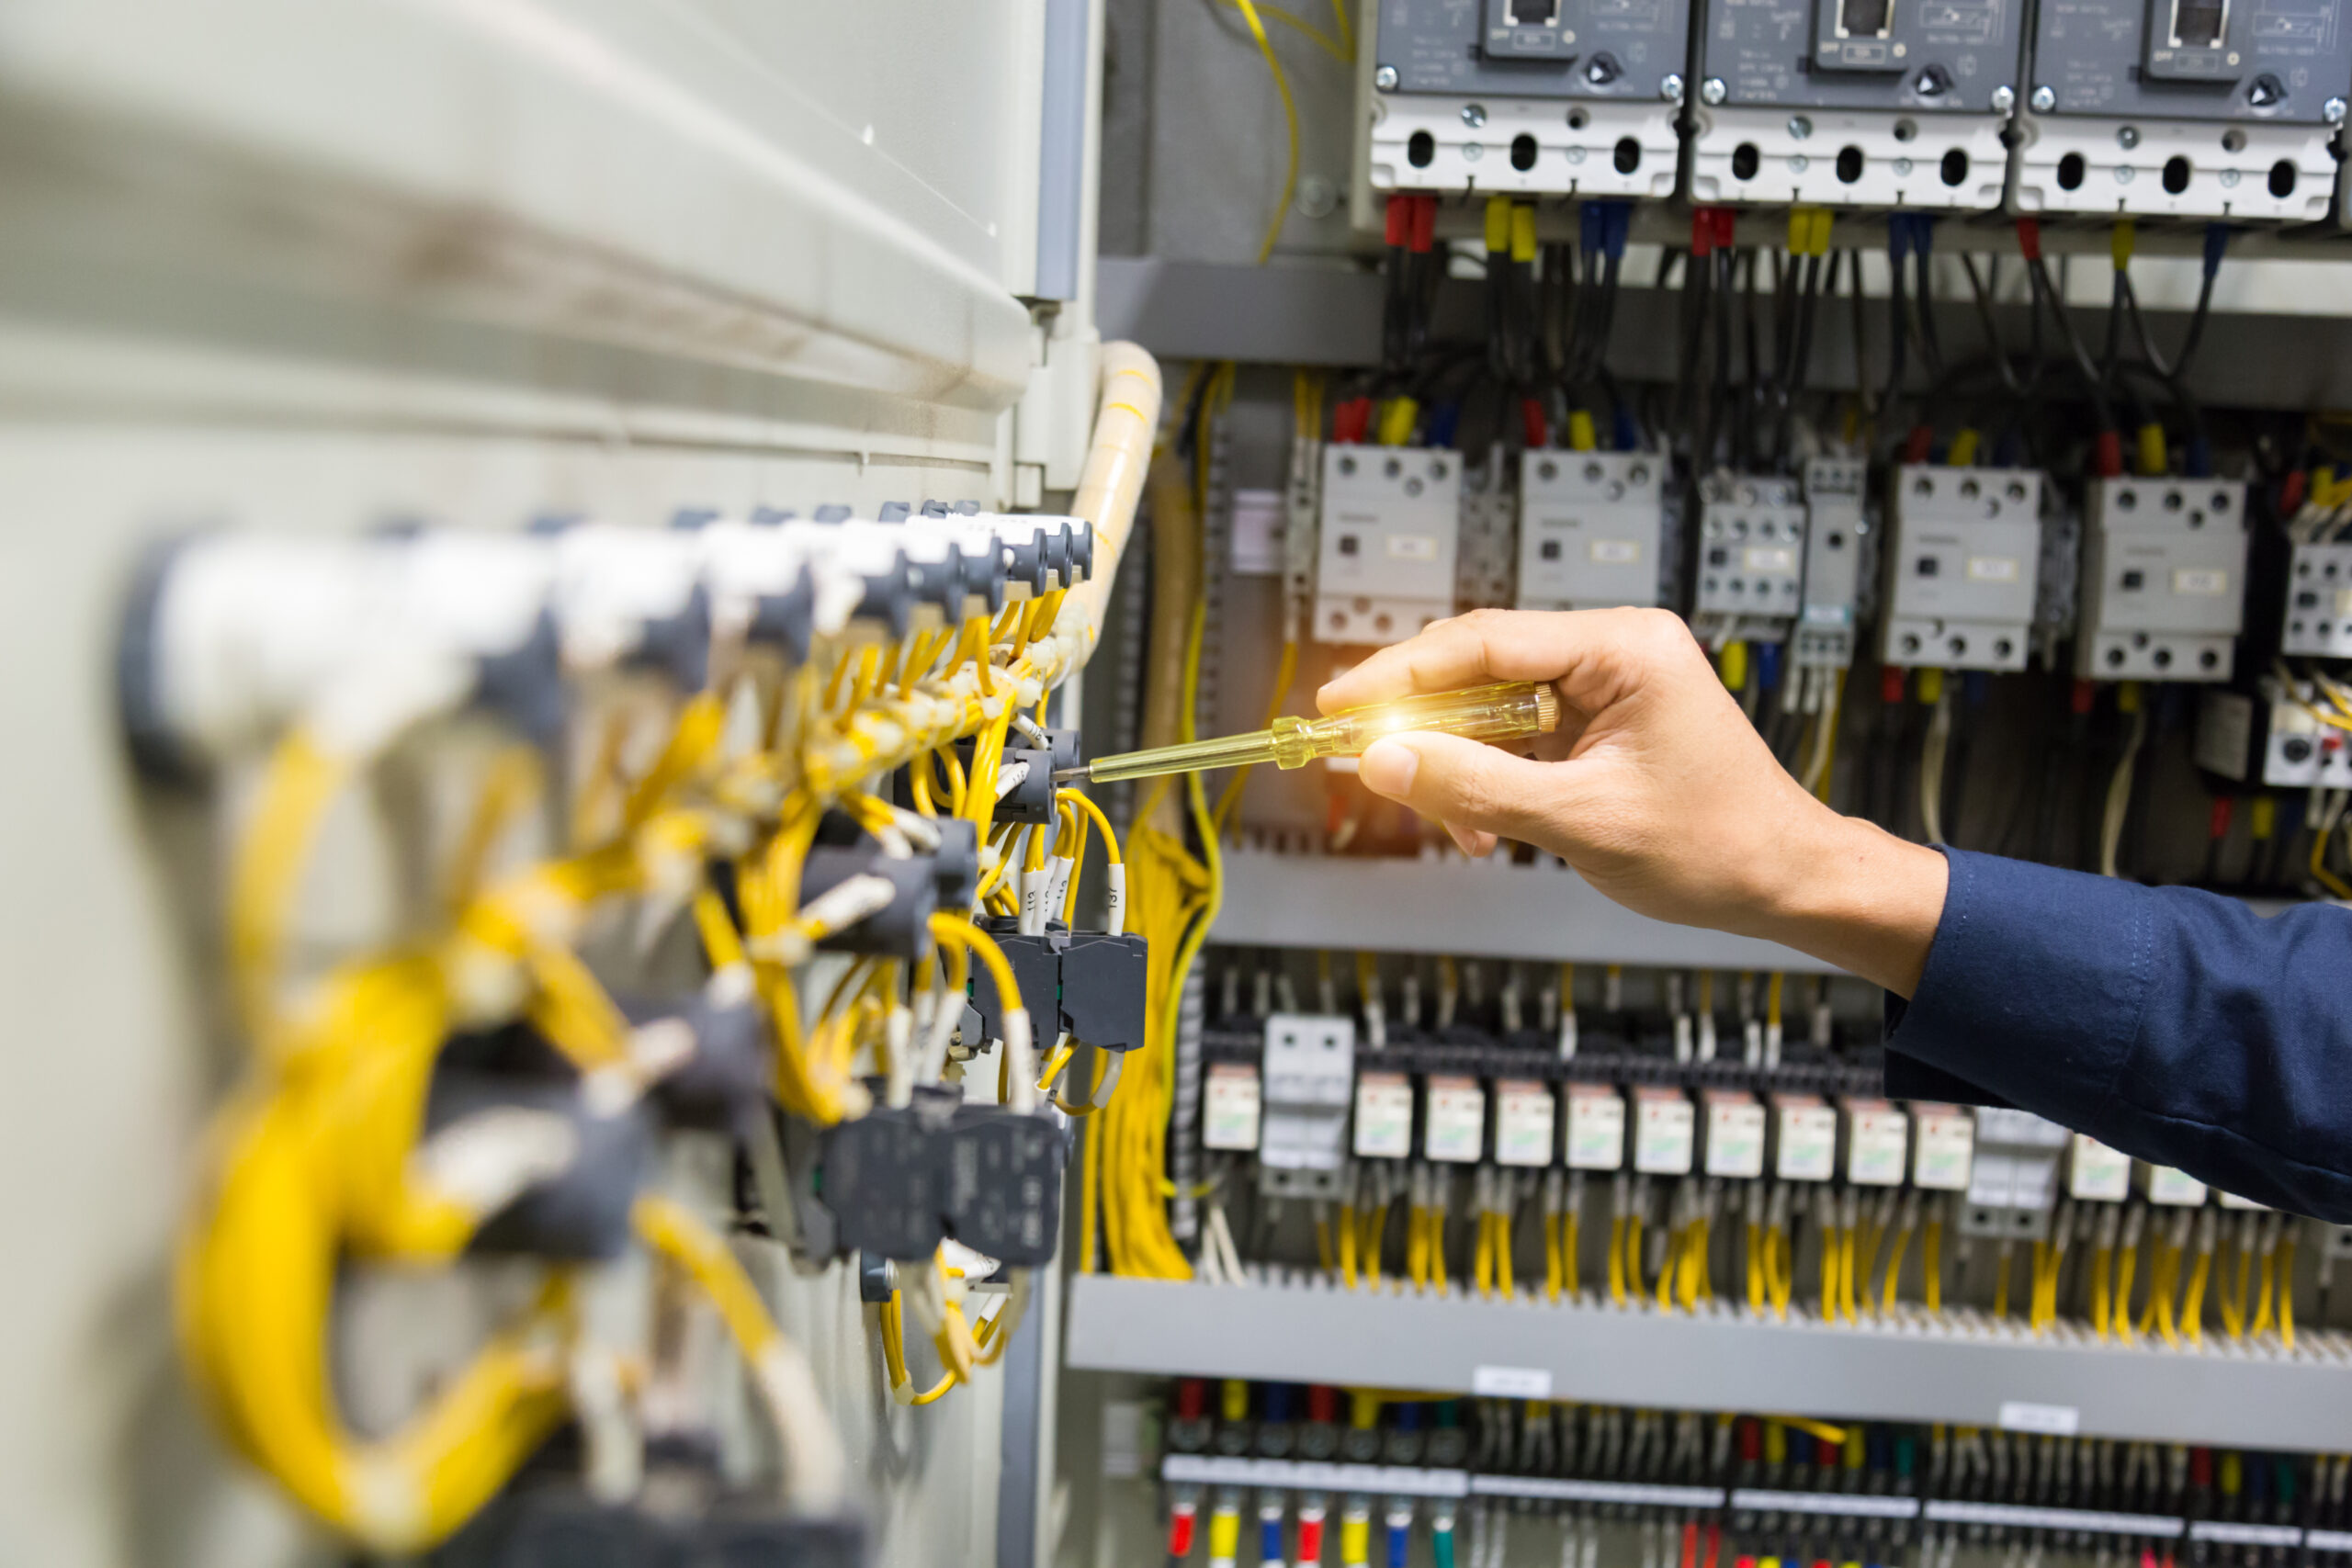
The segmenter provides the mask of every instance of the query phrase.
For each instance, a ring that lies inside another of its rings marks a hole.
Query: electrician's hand
[[[1435,624],[1409,641],[1380,650],[1317,693],[1323,712],[1502,680],[1549,682],[1563,704],[1559,731],[1532,742],[1529,757],[1451,735],[1414,734],[1381,739],[1362,755],[1359,776],[1368,788],[1442,822],[1467,854],[1484,855],[1503,837],[1556,854],[1612,899],[1649,917],[1781,941],[1907,996],[1916,987],[1942,908],[1947,875],[1943,855],[1827,809],[1785,772],[1750,724],[1679,617],[1660,610],[1564,613],[1482,611]]]

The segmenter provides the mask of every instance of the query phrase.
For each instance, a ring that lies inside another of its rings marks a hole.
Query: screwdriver
[[[1055,783],[1103,783],[1271,762],[1284,771],[1299,768],[1318,758],[1356,756],[1380,737],[1408,732],[1442,732],[1495,743],[1556,730],[1560,716],[1558,698],[1551,687],[1529,682],[1504,682],[1411,697],[1345,710],[1320,719],[1279,716],[1270,729],[1101,757],[1080,766],[1056,771]]]

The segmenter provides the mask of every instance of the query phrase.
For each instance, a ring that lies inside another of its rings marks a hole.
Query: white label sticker
[[[1551,1089],[1540,1083],[1505,1080],[1497,1085],[1496,1162],[1501,1166],[1540,1168],[1552,1164],[1555,1145],[1555,1101]]]
[[[2147,1198],[2153,1205],[2195,1207],[2203,1205],[2209,1193],[2206,1184],[2173,1168],[2153,1166],[2148,1168]]]
[[[1999,1407],[1997,1425],[2002,1428],[2051,1436],[2074,1436],[2078,1432],[2080,1422],[2079,1409],[2073,1407],[2018,1401],[2004,1401]]]
[[[1762,1175],[1765,1136],[1764,1108],[1751,1100],[1709,1100],[1704,1161],[1705,1175],[1732,1179],[1754,1179]]]
[[[1253,1151],[1258,1147],[1261,1113],[1260,1078],[1257,1070],[1244,1064],[1212,1064],[1204,1088],[1204,1145],[1214,1150]]]
[[[1283,544],[1286,528],[1285,493],[1278,490],[1242,488],[1233,491],[1228,558],[1233,575],[1278,576],[1283,570]]]
[[[1400,1073],[1365,1072],[1359,1077],[1356,1089],[1352,1149],[1357,1157],[1403,1159],[1410,1156],[1414,1095],[1408,1077]]]
[[[2130,1158],[2081,1133],[2073,1136],[2068,1181],[2069,1195],[2080,1201],[2122,1201],[2128,1193],[2130,1185]]]
[[[1625,1118],[1624,1102],[1617,1093],[1604,1090],[1600,1092],[1572,1092],[1568,1098],[1567,1165],[1573,1169],[1614,1170],[1621,1168],[1624,1159]]]
[[[1485,1124],[1485,1093],[1476,1078],[1432,1076],[1428,1082],[1427,1114],[1423,1136],[1423,1157],[1434,1161],[1455,1163],[1476,1163],[1483,1153]]]
[[[1924,1190],[1962,1191],[1967,1190],[1972,1173],[1974,1124],[1973,1116],[1953,1107],[1915,1111],[1917,1140],[1914,1157],[1913,1184]]]
[[[1439,555],[1439,542],[1433,536],[1390,535],[1386,540],[1386,553],[1392,558],[1421,562],[1435,561]]]
[[[1849,1118],[1849,1135],[1847,1164],[1847,1180],[1858,1186],[1895,1186],[1901,1184],[1905,1173],[1907,1146],[1907,1117],[1889,1105],[1850,1111]]]
[[[2175,570],[2173,576],[2173,590],[2177,595],[2222,596],[2228,592],[2230,574],[2226,570],[2211,568],[2181,568]]]
[[[1589,558],[1595,564],[1612,565],[1634,565],[1641,560],[1641,546],[1637,540],[1596,538],[1590,542],[1589,548]]]
[[[2021,569],[2018,558],[2007,557],[1969,557],[1966,563],[1965,573],[1971,581],[2007,583],[2017,581]]]
[[[1795,554],[1792,547],[1778,546],[1750,546],[1744,550],[1742,558],[1745,570],[1753,574],[1790,574],[1795,570]]]
[[[1830,1180],[1835,1173],[1837,1114],[1828,1105],[1817,1104],[1785,1104],[1779,1107],[1774,1172],[1779,1179],[1818,1182]]]
[[[1541,1400],[1550,1399],[1553,1388],[1553,1374],[1548,1369],[1483,1365],[1474,1367],[1472,1393],[1482,1397]]]
[[[1637,1102],[1634,1169],[1646,1174],[1688,1175],[1691,1169],[1695,1127],[1695,1109],[1688,1099],[1679,1094],[1664,1097],[1645,1097]]]

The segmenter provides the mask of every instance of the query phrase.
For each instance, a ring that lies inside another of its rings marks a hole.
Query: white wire
[[[2122,829],[2128,814],[2136,760],[2145,738],[2146,716],[2144,705],[2135,709],[2127,744],[2109,782],[2101,831],[2099,863],[2102,876],[2118,877],[2117,857]]]

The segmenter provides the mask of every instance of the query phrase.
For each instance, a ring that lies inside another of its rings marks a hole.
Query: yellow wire
[[[1269,39],[1255,0],[1235,0],[1273,78],[1284,113],[1288,147],[1285,172],[1281,193],[1256,259],[1261,265],[1272,254],[1286,220],[1296,181],[1300,146],[1297,112],[1288,80]]]

